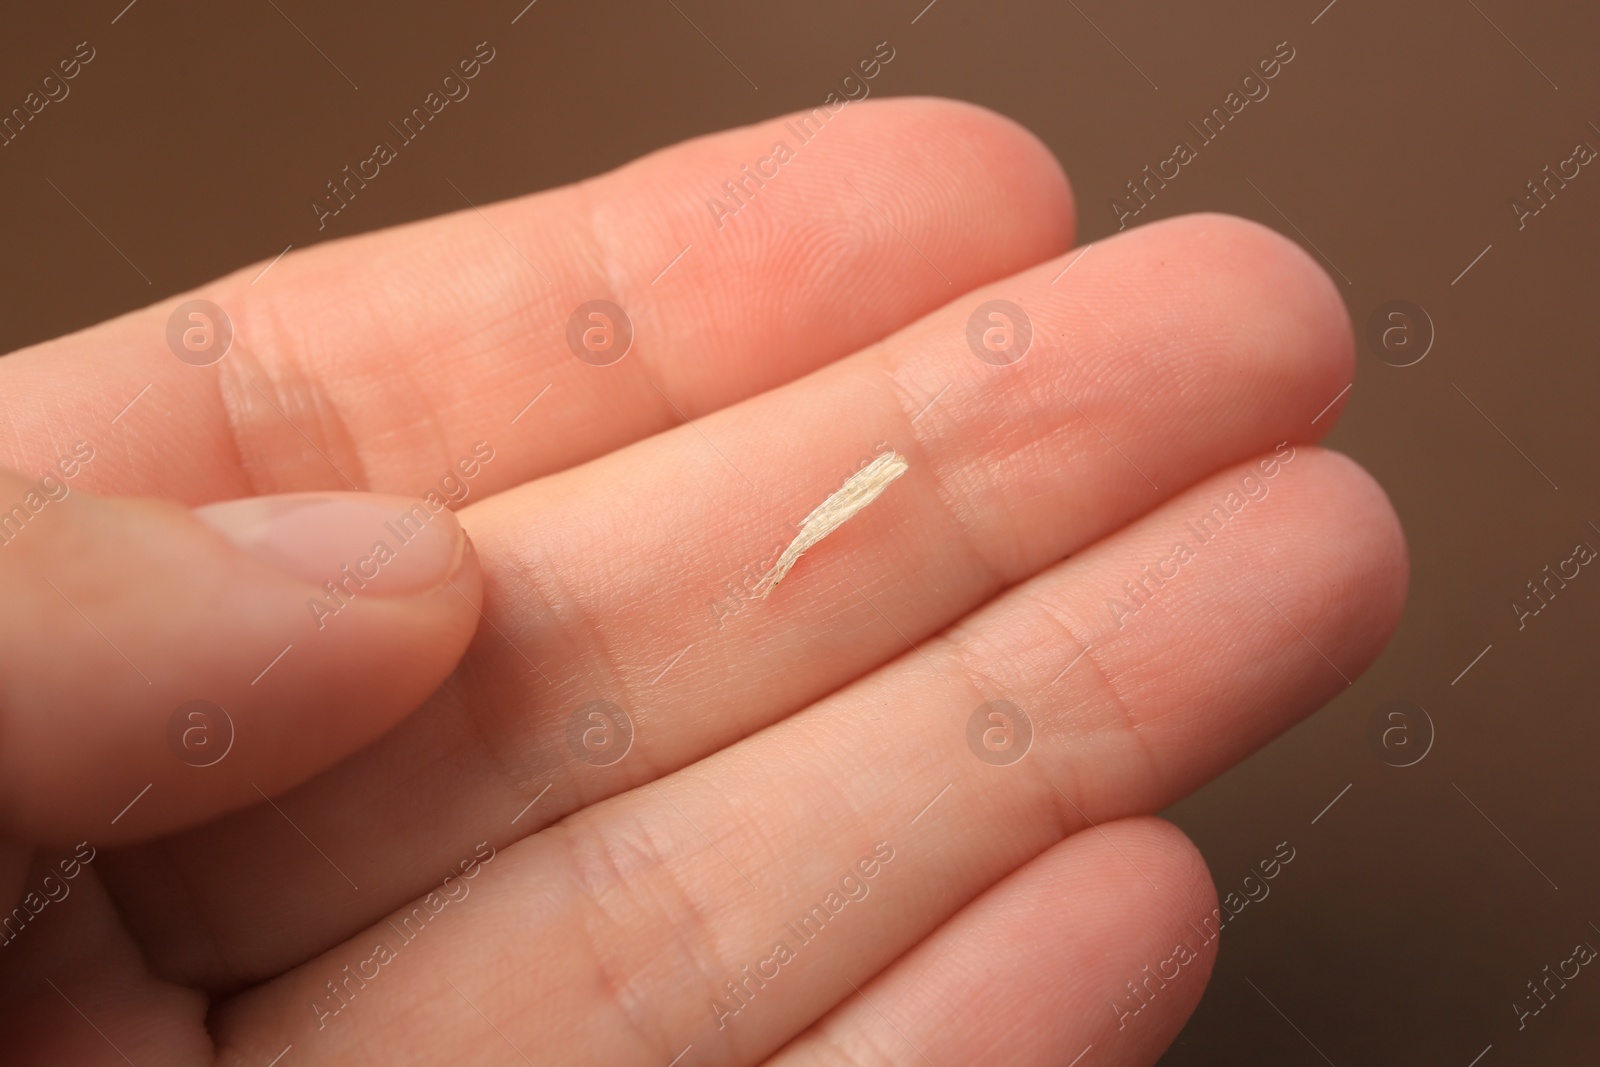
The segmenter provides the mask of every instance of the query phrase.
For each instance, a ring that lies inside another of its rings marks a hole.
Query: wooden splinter
[[[851,477],[801,521],[798,534],[772,567],[759,581],[753,591],[758,598],[765,599],[778,582],[790,571],[802,554],[825,538],[866,507],[908,469],[908,461],[896,452],[890,451],[878,457]]]

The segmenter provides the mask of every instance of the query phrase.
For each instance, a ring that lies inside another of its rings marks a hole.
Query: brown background
[[[1297,857],[1229,927],[1211,990],[1164,1064],[1461,1064],[1547,1063],[1591,1060],[1600,1041],[1600,977],[1586,971],[1520,1033],[1512,1006],[1527,981],[1600,934],[1594,686],[1600,579],[1586,571],[1521,632],[1510,604],[1545,565],[1567,558],[1580,538],[1600,547],[1594,463],[1596,221],[1600,221],[1600,167],[1588,167],[1520,232],[1508,201],[1582,139],[1600,148],[1595,56],[1600,8],[1489,0],[1239,2],[1204,4],[947,0],[776,5],[700,0],[540,1],[513,23],[525,0],[466,5],[248,0],[217,4],[97,0],[7,12],[0,50],[0,103],[7,111],[85,38],[98,56],[0,158],[5,240],[0,248],[0,352],[79,328],[283,250],[463,207],[446,177],[479,204],[581,178],[683,137],[816,104],[878,40],[897,48],[874,94],[943,94],[979,102],[1022,121],[1050,143],[1075,180],[1085,242],[1114,230],[1108,199],[1156,160],[1282,40],[1298,52],[1271,89],[1154,200],[1138,221],[1209,208],[1259,219],[1314,249],[1340,282],[1359,332],[1380,303],[1403,298],[1425,307],[1437,337],[1421,363],[1396,369],[1364,345],[1348,411],[1331,441],[1374,471],[1392,495],[1409,533],[1415,571],[1407,618],[1384,660],[1323,713],[1169,813],[1200,843],[1225,894],[1286,839]],[[480,40],[499,52],[467,100],[318,235],[309,200]],[[1427,748],[1420,715],[1385,748],[1368,743],[1369,719],[1393,698],[1425,707],[1436,734],[1425,760],[1404,770],[1386,766]]]

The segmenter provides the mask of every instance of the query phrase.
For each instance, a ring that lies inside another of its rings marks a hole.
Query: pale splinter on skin
[[[803,553],[821,541],[866,507],[908,469],[908,461],[896,452],[890,451],[878,457],[851,477],[801,521],[798,534],[769,571],[761,578],[754,590],[759,598],[765,599],[776,584],[784,578]]]

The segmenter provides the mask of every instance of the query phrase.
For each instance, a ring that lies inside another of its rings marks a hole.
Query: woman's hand
[[[783,120],[682,144],[588,183],[302,252],[0,362],[1,457],[0,506],[21,499],[24,519],[1,546],[0,893],[17,904],[0,935],[1,1059],[28,1064],[874,1064],[1151,1064],[1198,1001],[1216,950],[1215,894],[1198,853],[1158,812],[1334,696],[1378,654],[1398,618],[1408,580],[1402,535],[1382,491],[1347,459],[1316,449],[1352,376],[1351,334],[1335,287],[1297,247],[1257,225],[1215,215],[1148,224],[1073,252],[1068,184],[1044,147],[1014,125],[968,105],[910,99],[822,110],[807,141]],[[887,448],[910,468],[759,599],[751,591],[811,509]]]

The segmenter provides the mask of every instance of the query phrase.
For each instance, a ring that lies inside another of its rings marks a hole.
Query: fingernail
[[[194,514],[252,556],[299,579],[321,587],[328,583],[350,595],[401,596],[423,592],[438,586],[459,568],[468,542],[464,531],[448,508],[433,510],[423,501],[403,496],[359,493],[309,493],[245,499],[195,508]]]

